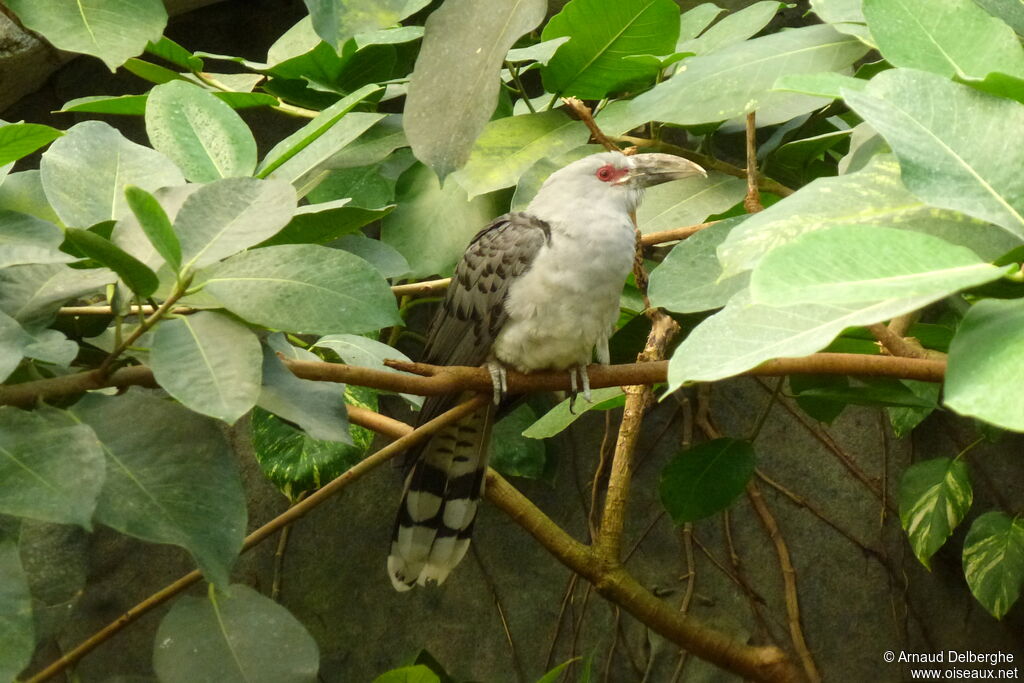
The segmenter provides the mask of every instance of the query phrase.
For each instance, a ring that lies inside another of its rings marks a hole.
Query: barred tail
[[[442,583],[464,556],[468,548],[478,506],[483,493],[490,443],[491,424],[494,407],[489,405],[444,428],[433,436],[409,472],[393,533],[390,555],[388,559],[388,572],[395,590],[407,591],[416,584],[425,585],[428,580]]]

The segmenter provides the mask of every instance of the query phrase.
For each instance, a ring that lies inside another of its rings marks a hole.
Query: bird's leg
[[[570,397],[569,410],[570,414],[575,414],[574,408],[574,404],[578,394],[577,378],[575,372],[575,367],[569,369],[570,381]]]
[[[571,387],[569,408],[571,414],[574,414],[574,404],[579,392],[579,384],[581,384],[584,398],[588,403],[592,403],[592,397],[588,373],[586,364],[580,364],[569,369]],[[577,379],[578,372],[579,383]]]
[[[492,380],[493,392],[493,398],[495,405],[499,405],[507,396],[508,392],[507,377],[507,373],[505,368],[499,361],[492,360],[485,363]]]

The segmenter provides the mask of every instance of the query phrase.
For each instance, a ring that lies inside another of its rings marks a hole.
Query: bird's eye
[[[606,182],[612,179],[614,175],[614,171],[611,165],[606,165],[598,169],[596,173],[596,177],[600,180]]]

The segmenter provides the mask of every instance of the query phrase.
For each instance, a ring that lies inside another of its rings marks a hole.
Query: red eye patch
[[[618,180],[624,177],[628,173],[628,169],[618,169],[610,164],[606,164],[598,169],[595,175],[597,178],[603,182],[610,182]]]

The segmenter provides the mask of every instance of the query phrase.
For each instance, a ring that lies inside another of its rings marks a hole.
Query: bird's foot
[[[570,369],[570,384],[571,388],[569,409],[571,414],[575,414],[574,407],[574,403],[579,393],[579,385],[581,384],[584,398],[588,403],[592,403],[591,389],[586,365],[582,364]],[[577,372],[579,377],[579,384],[577,381]]]
[[[498,405],[506,398],[508,394],[507,373],[505,367],[497,361],[488,361],[486,365],[492,380],[494,405]]]

